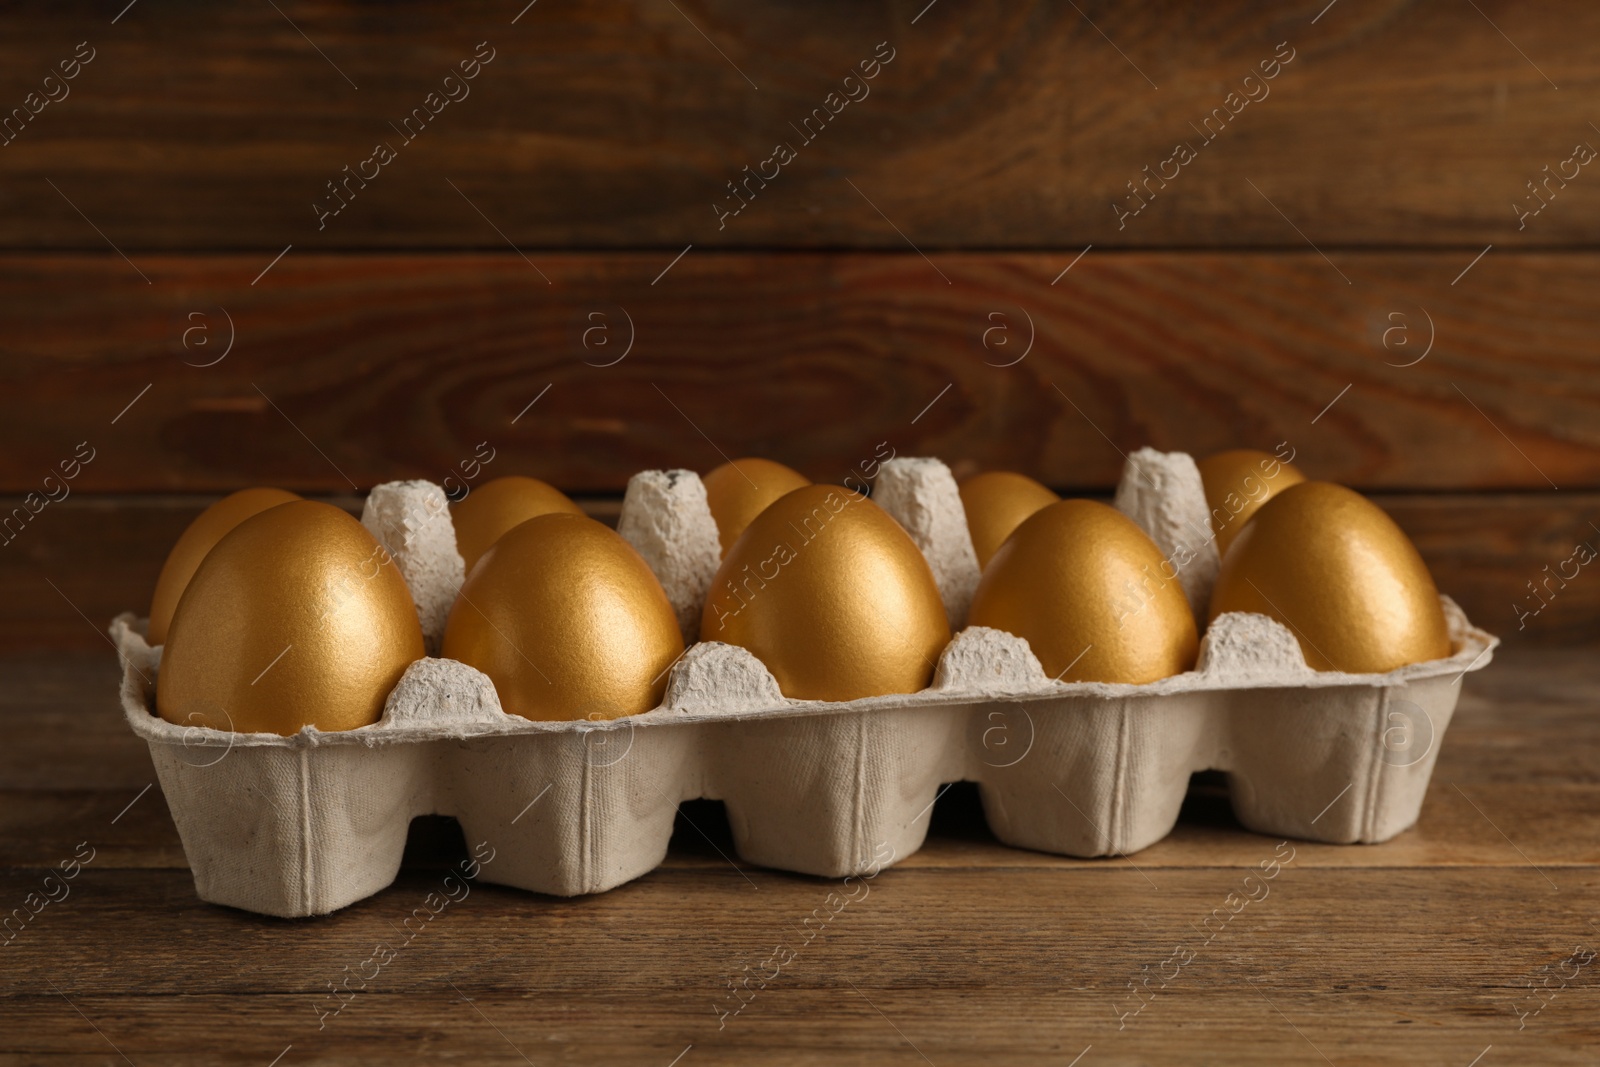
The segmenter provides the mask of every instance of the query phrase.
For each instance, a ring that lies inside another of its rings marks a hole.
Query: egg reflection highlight
[[[1021,523],[1041,509],[1060,500],[1057,494],[1032,478],[1013,472],[995,471],[982,473],[969,478],[960,484],[959,491],[980,570],[986,567],[999,547]]]
[[[301,500],[277,505],[246,519],[219,540],[199,566],[176,607],[157,679],[157,711],[167,722],[227,730],[291,735],[308,725],[324,731],[355,729],[378,721],[387,696],[409,664],[425,654],[421,627],[412,597],[393,560],[362,524],[341,509],[322,503]]]
[[[524,522],[499,538],[486,552],[466,580],[446,624],[441,654],[479,669],[491,677],[505,712],[537,720],[609,719],[649,711],[661,703],[669,669],[685,649],[676,616],[656,576],[636,551],[615,531],[586,516],[554,512]]]
[[[712,583],[703,612],[700,638],[744,646],[769,668],[784,695],[792,698],[837,701],[888,694],[917,692],[929,686],[939,655],[951,637],[946,615],[930,566],[907,533],[883,510],[864,497],[838,486],[814,485],[793,490],[763,510],[730,548]]]
[[[148,641],[151,646],[165,644],[175,609],[186,587],[202,561],[219,540],[243,521],[271,507],[301,499],[297,494],[274,488],[252,488],[236,492],[211,505],[190,523],[171,550],[158,577],[149,614]]]
[[[1132,520],[1105,504],[1082,500],[1066,500],[1045,507],[1023,522],[997,551],[979,582],[968,617],[969,624],[992,627],[1025,638],[1049,676],[1065,682],[1085,681],[1142,684],[1191,670],[1199,643],[1193,614],[1179,583],[1155,543]]]
[[[1308,664],[1316,670],[1382,674],[1404,665],[1449,657],[1451,642],[1435,582],[1414,545],[1382,509],[1352,490],[1328,482],[1305,482],[1282,491],[1255,513],[1223,560],[1210,603],[1209,619],[1228,611],[1261,613],[1281,622],[1296,635]]]
[[[456,534],[457,546],[468,573],[486,551],[505,533],[529,519],[552,513],[583,514],[583,510],[561,491],[538,479],[515,475],[494,479],[470,490],[467,496],[451,507],[451,515]]]
[[[1304,474],[1292,464],[1272,454],[1256,450],[1240,449],[1217,453],[1198,462],[1219,555],[1224,555],[1239,533],[1259,508],[1283,490],[1306,481]]]
[[[720,547],[724,556],[749,524],[770,504],[793,490],[810,485],[810,481],[798,472],[780,463],[760,458],[741,458],[722,465],[703,476],[709,509],[718,528]]]

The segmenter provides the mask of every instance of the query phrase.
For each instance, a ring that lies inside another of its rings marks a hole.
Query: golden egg
[[[246,519],[271,507],[301,499],[296,494],[274,488],[253,488],[236,492],[211,505],[190,523],[171,550],[158,577],[149,616],[148,641],[151,646],[165,644],[175,609],[183,592],[203,559],[221,538]]]
[[[969,624],[995,628],[1025,638],[1048,675],[1059,680],[1143,684],[1192,669],[1199,645],[1193,614],[1175,572],[1154,542],[1129,518],[1106,504],[1083,500],[1065,500],[1043,508],[1021,524],[997,552],[979,582],[968,617]]]
[[[1289,487],[1304,482],[1306,477],[1298,468],[1272,454],[1256,450],[1240,449],[1218,453],[1198,462],[1218,552],[1224,554],[1247,522],[1265,502]]]
[[[584,514],[582,510],[561,491],[540,480],[523,476],[507,476],[492,480],[470,490],[467,496],[452,507],[452,519],[455,529],[458,549],[469,572],[490,546],[508,531],[531,518],[550,513]]]
[[[700,639],[744,646],[767,666],[786,697],[839,701],[886,694],[918,692],[930,683],[938,657],[951,637],[945,610],[930,567],[908,534],[876,504],[840,486],[812,485],[791,491],[759,513],[729,550],[712,583],[702,615]]]
[[[1327,482],[1306,482],[1282,491],[1256,513],[1224,559],[1211,598],[1208,619],[1225,612],[1250,612],[1271,616],[1293,631],[1311,668],[1352,673],[1383,673],[1404,665],[1450,656],[1451,642],[1434,580],[1414,545],[1382,509],[1352,490]]]
[[[718,467],[703,477],[709,508],[718,529],[721,548],[724,557],[750,522],[773,502],[796,489],[812,484],[807,478],[783,464],[760,458],[742,458]]]
[[[335,506],[303,500],[275,506],[246,520],[222,538],[199,566],[178,604],[159,669],[156,706],[161,717],[176,724],[289,735],[308,725],[324,731],[353,729],[378,721],[388,694],[409,664],[425,655],[419,617],[407,585],[389,555],[359,521]]]
[[[1039,510],[1061,499],[1055,492],[1027,476],[1011,472],[996,471],[979,474],[960,483],[959,490],[979,568],[985,568],[998,548],[1020,524]]]
[[[493,682],[506,712],[537,720],[608,719],[650,711],[661,703],[670,667],[685,649],[675,613],[654,573],[634,549],[611,528],[584,516],[553,512],[522,523],[502,537],[487,551],[465,582],[448,618],[442,648],[443,655],[482,670]]]

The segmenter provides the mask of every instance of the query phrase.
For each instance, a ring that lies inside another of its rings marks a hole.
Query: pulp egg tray
[[[1005,844],[1081,858],[1133,853],[1172,830],[1192,772],[1225,771],[1235,814],[1246,827],[1269,835],[1338,843],[1383,842],[1414,823],[1465,673],[1485,666],[1498,639],[1472,626],[1453,602],[1442,597],[1454,649],[1450,658],[1364,675],[1311,671],[1291,631],[1262,615],[1224,614],[1203,634],[1195,670],[1145,685],[1065,683],[1048,678],[1024,639],[984,627],[961,628],[979,573],[954,478],[937,459],[892,459],[883,465],[872,497],[902,524],[930,562],[956,635],[941,655],[932,685],[920,693],[831,702],[785,699],[769,671],[744,648],[713,642],[692,643],[671,670],[660,708],[613,721],[536,722],[503,713],[490,678],[458,661],[425,657],[408,668],[375,725],[345,732],[237,733],[166,723],[153,710],[161,648],[147,645],[144,621],[122,614],[110,629],[125,661],[120,697],[130,727],[147,742],[202,899],[280,917],[325,914],[378,892],[396,877],[412,818],[430,813],[456,817],[468,843],[489,842],[495,858],[479,875],[486,881],[562,896],[602,892],[649,872],[664,859],[679,802],[701,797],[724,801],[738,856],[754,864],[830,878],[863,873],[920,848],[941,783],[976,781],[990,829]],[[687,471],[647,471],[630,480],[617,529],[657,572],[691,643],[719,556],[718,537],[699,476]],[[464,573],[442,488],[424,481],[375,487],[361,520],[389,549],[414,595],[432,652]],[[1193,557],[1179,578],[1200,615],[1218,566],[1200,475],[1189,455],[1140,450],[1125,473],[1115,504],[1147,530],[1168,558]]]

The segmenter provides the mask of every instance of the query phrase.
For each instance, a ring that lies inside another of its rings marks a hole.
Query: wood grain
[[[347,492],[398,477],[445,478],[487,441],[496,457],[487,473],[533,473],[576,493],[619,493],[636,470],[665,467],[708,470],[730,455],[771,455],[822,481],[840,482],[879,451],[940,456],[960,469],[1017,469],[1066,490],[1109,490],[1129,453],[1142,445],[1203,455],[1227,447],[1289,445],[1309,474],[1366,489],[1600,489],[1600,318],[1591,296],[1600,281],[1600,256],[1491,253],[1452,286],[1470,255],[1338,255],[1349,285],[1317,253],[1090,253],[1061,278],[1070,255],[699,254],[672,255],[539,255],[545,282],[517,255],[288,256],[252,287],[265,256],[146,257],[150,286],[112,256],[0,258],[0,311],[9,325],[0,370],[0,491],[33,492],[84,441],[95,454],[73,487],[97,492],[226,491],[258,483],[311,492]]]
[[[1442,590],[1457,600],[1475,622],[1513,644],[1538,641],[1569,644],[1600,639],[1600,583],[1583,572],[1531,615],[1541,602],[1526,588],[1571,556],[1577,542],[1585,539],[1589,519],[1600,514],[1600,493],[1508,494],[1375,495],[1418,546]],[[84,494],[45,509],[29,527],[0,549],[0,586],[10,593],[0,600],[0,644],[11,649],[107,649],[104,633],[112,617],[128,610],[145,613],[162,563],[182,530],[215,497],[205,496],[102,497]],[[582,499],[590,513],[614,524],[620,501]],[[354,513],[360,512],[354,497],[331,497]],[[17,504],[16,499],[0,497],[0,509]]]
[[[0,52],[0,104],[15,108],[84,39],[98,51],[62,101],[45,107],[3,152],[6,247],[104,250],[96,226],[128,253],[157,249],[503,248],[502,236],[526,249],[660,247],[924,247],[1305,247],[1296,227],[1319,246],[1592,246],[1600,232],[1600,182],[1582,172],[1521,230],[1512,203],[1583,140],[1598,144],[1587,105],[1600,81],[1584,43],[1600,35],[1600,11],[1578,0],[1537,5],[1346,0],[1319,17],[1326,1],[1039,5],[832,2],[756,11],[730,0],[547,5],[481,2],[371,14],[320,0],[251,5],[149,4],[120,18],[35,2],[11,6]],[[483,40],[496,58],[409,143],[396,128]],[[796,128],[883,41],[894,60],[808,144]],[[397,155],[321,230],[312,203],[384,141]],[[1137,217],[1120,226],[1113,205],[1181,142],[1198,153]],[[799,154],[726,226],[712,208],[784,141]],[[1207,144],[1199,127],[1234,92],[1265,90]],[[1295,56],[1269,83],[1243,84],[1283,43]]]
[[[1588,1063],[1582,1048],[1600,1038],[1590,981],[1564,988],[1520,1033],[1512,1002],[1540,966],[1555,965],[1591,936],[1581,892],[1595,889],[1592,874],[1553,894],[1535,876],[1506,871],[1283,872],[1264,901],[1243,913],[1206,947],[1192,928],[1238,886],[1240,871],[1214,868],[1154,889],[1131,871],[888,872],[808,946],[793,925],[825,899],[831,884],[799,879],[709,880],[700,872],[673,872],[590,901],[550,901],[483,887],[436,919],[337,1015],[318,1021],[327,983],[354,973],[439,879],[410,875],[382,897],[310,925],[184,905],[176,873],[85,871],[76,894],[9,947],[6,1044],[23,1058],[109,1057],[109,1039],[135,1062],[268,1062],[291,1044],[297,1063],[375,1062],[400,1047],[479,1062],[668,1063],[692,1044],[692,1062],[1067,1063],[1091,1044],[1101,1063],[1320,1063],[1319,1050],[1338,1063],[1468,1062],[1490,1044],[1540,1063]],[[793,962],[720,1029],[715,1007],[744,964],[758,965],[780,944],[796,951]],[[1139,1003],[1127,987],[1183,945],[1195,958],[1120,1031],[1119,1016]],[[1353,909],[1350,902],[1372,893],[1428,906],[1400,923],[1379,904]],[[149,951],[176,928],[184,931],[182,950]],[[20,879],[4,878],[0,892],[18,893]]]
[[[1490,1045],[1503,1062],[1583,1063],[1600,1034],[1592,973],[1551,985],[1541,1011],[1529,991],[1581,945],[1594,945],[1600,854],[1596,854],[1595,682],[1589,653],[1514,648],[1467,682],[1419,826],[1384,846],[1295,846],[1295,856],[1269,888],[1209,940],[1196,929],[1278,842],[1237,829],[1202,788],[1193,792],[1174,836],[1131,858],[1083,862],[1005,848],[986,838],[972,792],[955,789],[937,804],[928,846],[881,876],[809,941],[797,923],[825,902],[834,882],[750,868],[736,874],[707,841],[681,827],[663,868],[607,894],[568,901],[479,884],[405,944],[394,928],[439,883],[440,871],[416,863],[377,896],[320,920],[278,921],[197,902],[156,789],[114,823],[149,760],[110,708],[111,656],[3,661],[0,692],[0,902],[21,902],[81,839],[98,848],[65,899],[47,906],[8,944],[0,992],[0,1064],[178,1063],[390,1064],[399,1051],[488,1063],[843,1063],[1028,1064],[1103,1063],[1469,1063]],[[794,956],[732,1016],[727,983],[781,946]],[[396,955],[335,1015],[326,985],[361,971],[379,942]],[[697,805],[697,822],[727,851],[727,827]],[[1179,947],[1194,953],[1175,974],[1165,964]],[[1152,977],[1143,1010],[1128,983]],[[127,744],[108,746],[108,723]]]
[[[186,0],[91,9],[29,1],[8,6],[0,48],[0,810],[0,914],[15,914],[83,841],[97,850],[70,892],[0,943],[0,1064],[391,1064],[402,1058],[493,1064],[966,1064],[1591,1063],[1600,1035],[1594,966],[1536,998],[1566,957],[1600,939],[1599,584],[1577,578],[1519,628],[1530,582],[1600,536],[1600,177],[1543,180],[1597,131],[1599,6],[1578,1],[1417,4],[1405,0],[1027,5],[892,2],[754,6],[719,0],[363,6],[312,0],[217,6]],[[1506,642],[1493,665],[1468,677],[1417,827],[1380,846],[1295,845],[1295,861],[1212,942],[1196,930],[1278,843],[1239,828],[1214,775],[1197,777],[1173,834],[1135,856],[1088,862],[1001,847],[986,828],[974,786],[955,785],[934,806],[929,839],[809,941],[798,927],[836,884],[737,864],[721,804],[686,803],[665,864],[608,894],[566,901],[478,883],[335,1016],[329,986],[360,969],[465,848],[451,819],[418,820],[395,885],[333,916],[300,922],[201,904],[145,748],[120,719],[108,618],[145,605],[166,550],[203,505],[246,484],[279,484],[355,510],[365,488],[398,477],[445,478],[487,442],[496,452],[484,475],[537,474],[612,522],[631,473],[764,454],[836,483],[882,452],[943,457],[961,473],[1000,467],[1103,499],[1136,447],[1204,453],[1284,441],[1308,473],[1371,492],[1417,543],[1442,588]],[[813,142],[793,129],[881,41],[895,56]],[[1195,128],[1283,41],[1295,55],[1213,143]],[[494,57],[412,141],[396,129],[462,58]],[[727,186],[783,140],[799,150],[735,217]],[[320,223],[315,205],[382,140],[397,156]],[[736,1016],[729,984],[778,944],[799,952]],[[27,99],[62,60],[93,47],[66,96],[27,118]],[[1200,147],[1177,176],[1128,192],[1182,142]],[[93,451],[62,501],[39,505],[81,443]],[[1176,945],[1195,954],[1162,988]]]
[[[1600,739],[1600,720],[1583,714],[1596,682],[1582,652],[1514,645],[1466,681],[1418,827],[1382,845],[1355,847],[1299,843],[1296,863],[1303,867],[1571,867],[1600,865],[1600,772],[1592,758]],[[99,868],[185,867],[178,840],[158,787],[145,791],[154,778],[146,746],[127,729],[115,700],[119,670],[110,651],[101,654],[4,661],[8,686],[0,707],[0,866],[45,867],[67,855],[92,830]],[[999,848],[984,823],[975,787],[963,786],[944,794],[936,807],[928,844],[896,869],[987,867],[1074,870],[1126,865],[1127,861],[1084,860]],[[1131,859],[1138,871],[1253,864],[1265,838],[1240,830],[1221,788],[1206,782],[1193,789],[1174,833]],[[691,866],[731,875],[732,845],[720,804],[696,804],[693,822],[718,842],[714,848],[683,822],[667,867]],[[73,762],[60,761],[61,737],[72,735]]]

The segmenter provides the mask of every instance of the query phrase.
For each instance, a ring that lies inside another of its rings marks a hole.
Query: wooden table
[[[973,787],[954,786],[937,805],[927,846],[875,880],[807,942],[800,922],[826,902],[836,883],[737,865],[720,804],[685,804],[667,863],[654,873],[602,896],[562,901],[480,883],[431,923],[346,1004],[330,999],[328,989],[367,962],[464,849],[453,823],[416,823],[404,871],[392,888],[327,918],[295,921],[268,919],[199,902],[147,754],[115,710],[113,656],[49,656],[0,664],[0,905],[20,909],[64,860],[94,856],[1,950],[0,1064],[385,1064],[408,1059],[514,1064],[905,1063],[1405,1063],[1420,1064],[1593,1063],[1600,1048],[1600,961],[1579,953],[1600,946],[1600,730],[1592,652],[1514,647],[1468,681],[1418,827],[1381,846],[1291,844],[1294,860],[1208,944],[1196,928],[1280,842],[1241,830],[1216,787],[1197,784],[1171,837],[1134,857],[1082,862],[1002,847],[985,830]],[[736,1012],[730,982],[782,945],[794,956]]]

